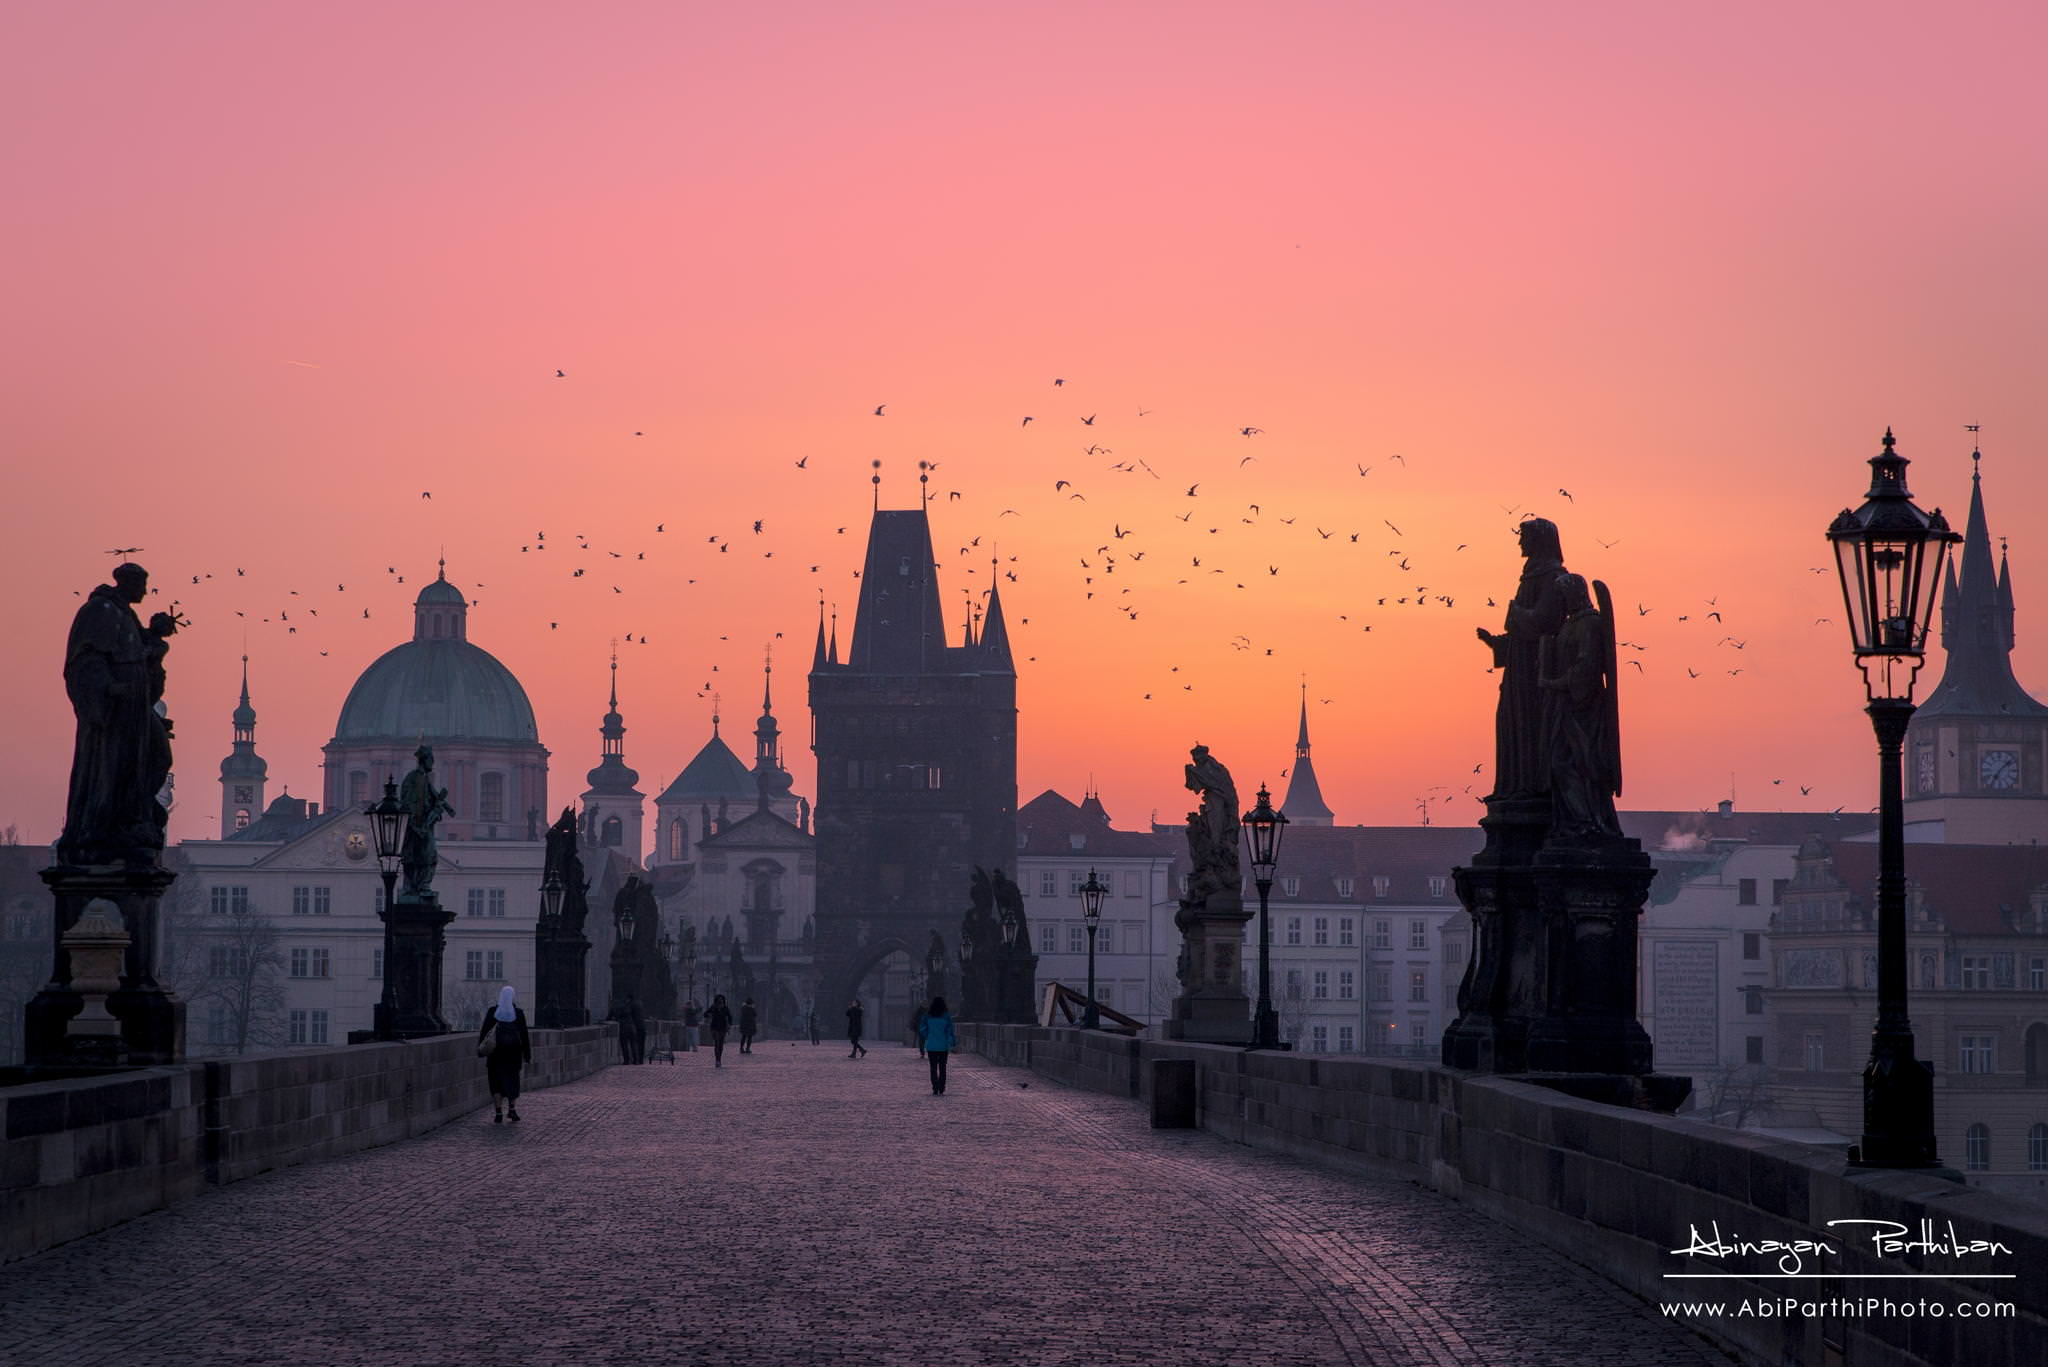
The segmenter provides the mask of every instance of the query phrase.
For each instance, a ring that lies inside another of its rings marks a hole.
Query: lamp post
[[[1902,749],[1914,707],[1912,695],[1949,547],[1962,538],[1951,530],[1939,510],[1926,514],[1912,502],[1905,480],[1906,459],[1896,454],[1889,427],[1880,454],[1870,460],[1874,478],[1862,506],[1841,511],[1828,528],[1844,593],[1854,657],[1862,673],[1880,757],[1880,805],[1878,903],[1878,1012],[1864,1075],[1864,1125],[1861,1143],[1851,1149],[1850,1162],[1870,1168],[1919,1168],[1939,1165],[1933,1123],[1932,1068],[1916,1057],[1907,1003]]]
[[[975,958],[975,941],[971,936],[962,934],[958,953],[962,980],[962,1019],[972,1019],[986,1015],[992,1020],[997,1017],[989,1014],[989,1004],[981,1000],[983,993],[973,974],[973,965]],[[975,1014],[973,1018],[965,1014],[971,1001]]]
[[[1259,990],[1255,1014],[1253,1048],[1276,1048],[1280,1046],[1277,1011],[1273,1007],[1271,989],[1269,895],[1281,840],[1287,820],[1283,813],[1273,808],[1267,788],[1262,783],[1254,810],[1244,816],[1241,823],[1250,849],[1255,881],[1259,896]]]
[[[1100,1015],[1096,995],[1096,941],[1099,928],[1102,901],[1109,888],[1098,880],[1096,870],[1091,866],[1088,880],[1079,889],[1082,898],[1088,945],[1087,1000],[1082,1028],[1094,1030],[1100,1028]]]
[[[383,985],[379,1002],[373,1013],[373,1032],[378,1040],[398,1039],[398,978],[401,972],[396,942],[394,901],[401,854],[409,818],[405,808],[398,802],[395,778],[387,777],[382,799],[368,806],[364,814],[369,818],[385,894],[379,917],[384,926]]]
[[[542,915],[550,924],[558,923],[566,890],[557,871],[551,869],[544,880],[541,891]]]

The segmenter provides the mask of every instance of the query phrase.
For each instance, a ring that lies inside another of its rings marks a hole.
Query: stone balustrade
[[[0,1088],[0,1262],[16,1259],[165,1206],[213,1186],[305,1161],[343,1154],[425,1133],[488,1104],[488,1086],[471,1033],[410,1041],[258,1053],[156,1068]],[[616,1026],[602,1024],[567,1030],[536,1030],[524,1087],[538,1090],[582,1077],[617,1061]]]
[[[960,1047],[1070,1085],[1151,1101],[1151,1064],[1176,1059],[1195,1064],[1197,1125],[1222,1137],[1317,1162],[1418,1182],[1486,1212],[1657,1303],[1818,1301],[1852,1297],[1921,1305],[1915,1314],[1687,1316],[1685,1321],[1752,1362],[1863,1367],[1920,1367],[2041,1361],[2048,1338],[2048,1211],[1926,1172],[1851,1170],[1838,1150],[1759,1137],[1686,1118],[1603,1105],[1509,1078],[1455,1072],[1429,1063],[1321,1056],[1140,1039],[1067,1028],[962,1024]],[[1671,1280],[1673,1274],[1776,1271],[1773,1256],[1683,1257],[1673,1252],[1717,1229],[1723,1240],[1824,1240],[1837,1254],[1807,1257],[1802,1267],[1841,1279]],[[1908,1235],[1995,1241],[2009,1251],[1957,1259],[1935,1252],[1876,1254],[1872,1225],[1830,1225],[1829,1221],[1883,1221]],[[1978,1319],[1960,1307],[2010,1301],[2016,1314]],[[1958,1271],[2011,1273],[2012,1280],[1965,1280]]]

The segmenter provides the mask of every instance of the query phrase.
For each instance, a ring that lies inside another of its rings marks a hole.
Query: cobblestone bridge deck
[[[943,1099],[931,1096],[915,1053],[890,1045],[852,1062],[836,1047],[769,1042],[715,1072],[706,1051],[529,1095],[522,1125],[492,1126],[488,1109],[422,1139],[251,1179],[0,1270],[0,1362],[11,1364],[654,1364],[1247,1364],[1513,1364],[1517,1367],[1726,1364],[1720,1353],[1600,1278],[1437,1195],[1397,1181],[1344,1176],[1257,1153],[1197,1132],[1151,1131],[1136,1104],[1070,1090],[964,1056]]]

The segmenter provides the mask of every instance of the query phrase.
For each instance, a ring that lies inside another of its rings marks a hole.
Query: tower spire
[[[2011,572],[2007,557],[1994,560],[1983,489],[1981,449],[1973,441],[1970,503],[1959,566],[1952,562],[1943,586],[1942,640],[1947,659],[1941,680],[1918,710],[1918,717],[1971,716],[2004,722],[2011,719],[2048,717],[2048,709],[2029,695],[2018,682],[2012,668],[2013,629]]]
[[[222,803],[220,835],[227,838],[262,815],[268,766],[255,752],[256,713],[251,704],[248,681],[248,655],[241,656],[242,674],[238,704],[232,714],[232,751],[221,763]]]
[[[1302,681],[1297,742],[1288,788],[1282,806],[1290,824],[1312,826],[1330,826],[1334,824],[1334,814],[1322,797],[1311,755],[1306,709],[1306,685],[1304,676]]]

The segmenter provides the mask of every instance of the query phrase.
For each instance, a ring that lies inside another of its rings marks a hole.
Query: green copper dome
[[[344,701],[334,736],[334,743],[427,740],[430,744],[466,741],[537,744],[536,721],[526,693],[514,675],[490,653],[466,640],[466,602],[461,591],[442,577],[422,589],[415,602],[414,639],[385,652],[362,673]]]

